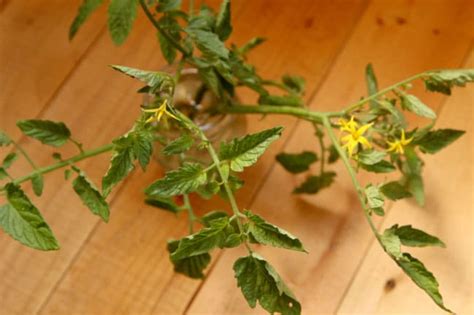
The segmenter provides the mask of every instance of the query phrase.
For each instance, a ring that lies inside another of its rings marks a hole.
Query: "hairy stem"
[[[81,153],[70,158],[48,166],[40,168],[36,168],[35,171],[27,175],[17,178],[12,182],[17,185],[32,179],[35,176],[39,174],[46,174],[61,168],[66,167],[72,164],[80,161],[112,150],[113,148],[113,144],[108,144],[91,150],[85,151]]]
[[[220,111],[225,113],[242,114],[271,114],[288,115],[303,119],[311,122],[322,123],[324,117],[342,117],[347,115],[351,112],[361,107],[370,101],[413,81],[427,75],[433,71],[427,71],[415,75],[396,83],[369,96],[362,99],[355,103],[351,104],[341,111],[331,112],[323,112],[313,111],[307,108],[290,106],[270,105],[257,105],[235,104],[234,105],[220,108]]]
[[[36,165],[26,152],[19,144],[12,140],[12,142],[15,148],[21,153],[31,166],[34,170],[38,169],[38,167]]]
[[[196,219],[190,200],[189,195],[187,194],[183,194],[184,204],[184,208],[187,210],[188,216],[189,229],[189,233],[192,234],[194,233],[194,223]]]
[[[326,157],[325,158],[326,149],[324,145],[324,138],[323,140],[324,134],[317,123],[313,123],[315,130],[315,135],[317,136],[320,147],[321,152],[320,163],[320,174],[321,176],[324,172],[325,161]]]
[[[191,54],[188,50],[183,47],[173,38],[166,32],[163,29],[160,25],[155,19],[144,0],[139,0],[141,6],[145,14],[150,21],[157,30],[178,50],[184,55],[187,56],[191,55]]]
[[[365,201],[365,197],[363,194],[363,190],[360,184],[357,179],[355,171],[351,164],[347,155],[344,150],[340,145],[338,140],[332,128],[330,121],[328,117],[323,117],[323,124],[327,131],[332,143],[336,149],[344,165],[350,176],[357,193],[357,195],[365,215],[367,221],[373,233],[381,245],[382,243],[379,234],[371,218]]]

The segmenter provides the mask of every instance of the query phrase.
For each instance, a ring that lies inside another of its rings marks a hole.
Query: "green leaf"
[[[447,247],[440,239],[421,230],[413,228],[411,225],[407,225],[399,227],[395,225],[390,229],[394,229],[395,233],[399,238],[402,244],[406,246],[417,247],[436,246],[443,247]]]
[[[138,161],[142,169],[145,171],[146,167],[149,163],[153,152],[153,133],[149,130],[138,128],[134,129],[126,135],[127,140],[130,144],[134,159]]]
[[[161,51],[168,64],[173,64],[176,58],[177,54],[177,50],[169,40],[168,38],[164,36],[161,32],[158,32],[158,38],[160,46]]]
[[[406,109],[414,113],[419,116],[424,117],[431,119],[436,119],[437,115],[436,114],[432,109],[427,106],[419,99],[416,96],[403,93],[403,94],[400,95],[401,105],[402,103],[402,108]]]
[[[402,257],[396,261],[397,263],[404,271],[414,282],[415,284],[426,292],[439,307],[448,312],[453,313],[453,312],[446,308],[444,305],[442,297],[439,291],[439,285],[436,279],[432,273],[426,269],[422,262],[407,253],[403,253]]]
[[[455,86],[463,87],[469,82],[474,82],[474,69],[459,69],[455,70],[444,70],[432,72],[429,73],[429,77],[423,79],[425,83],[426,88],[430,91],[443,93],[449,95],[451,94],[451,88]]]
[[[187,134],[183,134],[183,135],[166,145],[166,146],[163,150],[163,154],[166,155],[180,154],[185,152],[190,149],[194,142],[193,138],[189,135]]]
[[[415,141],[415,144],[419,145],[420,150],[423,152],[432,154],[436,153],[447,146],[455,141],[462,136],[466,132],[461,130],[447,129],[440,129],[436,130],[430,131],[419,139]]]
[[[11,144],[11,140],[7,134],[4,131],[0,130],[0,147],[7,146],[10,144]]]
[[[15,152],[11,152],[3,159],[2,166],[5,169],[7,169],[17,160],[18,156]]]
[[[17,125],[21,130],[24,134],[37,140],[45,144],[50,145],[55,147],[59,147],[66,143],[70,137],[71,133],[64,123],[60,122],[55,122],[47,120],[21,120],[17,122]]]
[[[224,0],[221,4],[220,10],[217,16],[215,30],[215,32],[222,41],[225,41],[230,35],[232,31],[231,18],[231,5],[230,0]]]
[[[180,240],[177,248],[171,255],[171,259],[174,261],[189,257],[207,253],[213,249],[219,247],[224,247],[227,236],[226,230],[233,228],[229,224],[229,219],[225,217],[210,221],[210,226],[202,229],[199,232],[186,237]]]
[[[168,74],[163,72],[149,71],[117,65],[111,65],[113,69],[123,73],[131,77],[139,80],[147,84],[147,86],[151,87],[152,91],[160,88],[164,83],[172,81]]]
[[[115,149],[111,160],[110,165],[105,175],[102,180],[102,192],[105,198],[109,195],[113,187],[126,177],[134,168],[133,161],[133,150],[129,147],[122,147],[115,141]]]
[[[294,189],[293,193],[298,194],[304,193],[307,194],[316,194],[321,190],[328,187],[333,183],[336,172],[325,172],[318,176],[311,176],[307,177],[305,181],[298,187]]]
[[[276,156],[276,160],[288,171],[295,174],[303,172],[308,170],[311,164],[317,161],[317,156],[315,153],[308,151],[303,151],[302,153],[296,154],[281,153]]]
[[[239,286],[250,307],[255,308],[257,301],[267,311],[271,314],[276,313],[287,315],[299,315],[301,312],[301,306],[292,293],[271,265],[263,258],[253,252],[249,256],[240,258],[235,262],[233,267],[238,286]]]
[[[0,225],[6,233],[19,242],[29,247],[41,250],[55,250],[59,249],[59,245],[50,228],[44,220],[37,208],[33,205],[24,193],[19,186],[10,183],[5,186],[7,194],[7,198],[9,203],[0,207]]]
[[[36,196],[41,196],[43,191],[44,186],[44,182],[43,177],[41,174],[37,174],[33,176],[31,180],[33,190]]]
[[[8,175],[6,171],[3,167],[0,167],[0,180],[2,180],[8,177]]]
[[[144,191],[149,195],[158,195],[162,197],[169,197],[189,193],[197,190],[199,186],[205,184],[207,180],[207,175],[200,164],[194,163],[186,163],[178,169],[166,173],[165,177],[154,182]]]
[[[382,235],[380,235],[380,239],[386,252],[393,256],[396,260],[402,257],[401,247],[401,243],[400,238],[396,235],[395,230],[393,227],[392,228],[386,229]]]
[[[254,37],[245,44],[240,48],[239,47],[238,52],[242,55],[246,55],[247,53],[255,48],[264,42],[265,42],[266,39],[261,37]]]
[[[282,127],[276,127],[254,134],[246,135],[245,137],[234,139],[229,143],[222,143],[220,149],[219,155],[221,160],[230,160],[231,171],[240,172],[246,167],[253,165],[273,141],[277,140],[280,136],[283,129]]]
[[[145,200],[145,203],[152,206],[168,211],[173,213],[177,213],[180,211],[180,207],[174,202],[172,198],[167,197],[169,198],[162,197],[155,195],[151,196],[147,196]]]
[[[339,154],[337,150],[334,145],[331,145],[328,150],[329,151],[328,162],[330,164],[335,163],[339,158]]]
[[[226,212],[220,211],[210,211],[201,217],[201,221],[204,226],[209,227],[211,226],[211,222],[217,219],[228,218],[229,218],[229,216]]]
[[[286,106],[290,106],[299,107],[303,106],[303,101],[300,96],[296,95],[282,95],[284,96],[276,95],[263,94],[259,97],[258,101],[258,104],[267,105]]]
[[[274,225],[267,222],[259,216],[251,213],[250,211],[246,211],[245,214],[250,222],[248,226],[248,231],[258,243],[275,247],[290,249],[292,250],[306,252],[300,240],[288,232]]]
[[[380,151],[372,150],[365,150],[358,153],[358,161],[366,165],[373,165],[378,163],[382,161],[386,155],[386,153]]]
[[[81,5],[78,10],[77,14],[70,27],[69,32],[69,38],[71,41],[76,34],[79,29],[82,25],[88,18],[103,2],[103,0],[83,0],[82,4]]]
[[[223,42],[219,39],[218,35],[208,31],[188,27],[185,30],[189,35],[200,51],[206,56],[213,59],[217,59],[221,58],[224,59],[228,59],[229,53]]]
[[[371,184],[369,184],[365,189],[365,193],[367,200],[367,204],[371,209],[378,208],[382,208],[384,204],[384,198],[381,194],[379,188]]]
[[[370,96],[376,94],[378,91],[378,85],[376,77],[373,68],[372,64],[368,63],[365,70],[365,75],[367,87],[368,95]],[[377,107],[378,104],[376,100],[371,100],[370,103],[371,107],[373,108]]]
[[[203,271],[209,264],[211,260],[211,257],[209,253],[204,253],[197,255],[193,256],[175,260],[173,259],[171,260],[174,265],[174,271],[185,275],[191,278],[196,279],[200,279],[204,277]],[[170,254],[176,251],[179,245],[179,241],[174,240],[168,242],[168,251]]]
[[[198,70],[199,74],[204,82],[207,86],[214,94],[218,96],[221,95],[222,91],[221,90],[221,86],[219,78],[215,70],[211,67],[206,67],[208,68],[199,68]]]
[[[411,197],[412,195],[405,187],[398,182],[396,181],[392,181],[385,184],[380,187],[380,192],[389,199],[392,200],[397,200]]]
[[[288,89],[294,93],[299,94],[303,94],[305,89],[305,86],[306,82],[304,78],[300,76],[284,75],[282,78],[282,82]]]
[[[116,45],[120,45],[124,43],[129,34],[131,30],[137,14],[137,7],[138,3],[137,0],[111,0],[108,10],[108,26],[109,32],[113,41]]]
[[[90,209],[93,214],[97,215],[102,218],[104,222],[108,222],[110,213],[108,204],[105,199],[100,193],[93,183],[87,179],[84,174],[79,174],[77,178],[73,182],[73,186],[74,190],[80,198],[84,204]]]
[[[423,206],[425,203],[424,186],[422,177],[418,174],[413,173],[408,175],[406,179],[407,179],[406,187],[408,191],[412,194],[418,204],[418,205]]]
[[[169,12],[177,10],[179,10],[181,6],[181,0],[158,0],[159,4],[157,8],[157,11],[160,12]]]
[[[379,162],[372,165],[362,164],[361,162],[360,166],[365,170],[370,172],[379,173],[388,173],[396,170],[396,169],[390,162],[383,160]]]

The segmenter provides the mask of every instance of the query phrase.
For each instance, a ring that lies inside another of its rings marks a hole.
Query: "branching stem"
[[[363,190],[357,178],[356,173],[350,162],[348,157],[346,153],[340,144],[332,128],[330,121],[328,117],[323,117],[323,124],[327,131],[329,137],[332,143],[336,149],[345,167],[351,178],[353,185],[356,189],[357,195],[365,215],[367,221],[373,233],[381,245],[380,236],[370,216],[370,213],[365,201],[365,197],[363,194]]]
[[[48,166],[40,168],[36,168],[35,171],[27,175],[17,178],[12,182],[17,185],[32,179],[35,176],[39,174],[46,174],[61,168],[66,167],[72,164],[91,157],[96,156],[109,151],[113,150],[113,144],[108,144],[91,150],[85,151],[81,153],[70,158]]]

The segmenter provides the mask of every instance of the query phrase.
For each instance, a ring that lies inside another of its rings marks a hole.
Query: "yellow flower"
[[[404,146],[408,145],[413,139],[413,137],[406,139],[405,132],[402,128],[401,133],[401,138],[394,141],[387,141],[389,148],[386,150],[389,152],[393,151],[400,154],[404,154]]]
[[[360,144],[367,149],[372,147],[367,139],[363,134],[374,124],[372,123],[364,125],[359,128],[358,123],[354,121],[353,115],[350,120],[351,121],[340,120],[340,130],[349,134],[341,138],[341,141],[344,142],[343,146],[348,152],[349,156],[352,156],[356,147]]]
[[[345,131],[350,133],[355,132],[358,127],[358,123],[354,121],[354,116],[351,116],[351,119],[348,121],[344,120],[346,119],[341,119],[339,120],[339,124],[341,125],[340,129],[341,131]]]
[[[177,117],[167,110],[167,100],[163,100],[165,101],[160,105],[160,107],[152,109],[143,109],[143,112],[148,113],[152,113],[153,115],[148,118],[145,123],[150,123],[154,121],[159,122],[164,114],[171,117],[177,120],[179,120]]]

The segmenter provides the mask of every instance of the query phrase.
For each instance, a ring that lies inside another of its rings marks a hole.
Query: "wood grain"
[[[36,117],[54,97],[97,37],[103,30],[104,21],[103,10],[99,11],[84,27],[81,32],[72,43],[67,40],[69,26],[81,1],[79,0],[72,1],[52,0],[45,5],[45,1],[34,0],[30,1],[6,1],[1,5],[0,14],[0,84],[1,88],[0,99],[0,129],[7,130],[13,139],[17,139],[20,133],[15,126],[16,120]]]
[[[172,267],[168,260],[165,243],[168,238],[177,238],[185,235],[187,228],[185,220],[178,221],[174,216],[142,205],[142,194],[135,195],[123,194],[115,202],[113,217],[110,224],[98,227],[53,293],[40,313],[47,314],[64,313],[70,311],[78,313],[107,314],[143,313],[172,314],[182,313],[201,283],[172,273]],[[266,75],[276,76],[288,70],[283,61],[291,57],[298,61],[292,70],[307,77],[309,91],[314,90],[343,43],[350,29],[349,25],[356,21],[365,3],[352,3],[348,12],[336,8],[349,8],[344,3],[338,3],[315,6],[308,1],[305,10],[295,7],[278,17],[274,28],[268,28],[266,20],[261,20],[250,27],[245,21],[258,21],[257,14],[264,7],[268,15],[276,13],[283,4],[283,0],[270,5],[266,2],[255,1],[251,6],[236,8],[236,13],[241,19],[235,21],[237,32],[231,40],[243,44],[249,37],[261,34],[273,39],[266,45],[258,48],[252,56]],[[247,204],[272,164],[273,157],[269,155],[244,176],[248,185],[240,194],[239,202],[243,205]],[[249,131],[255,131],[277,124],[284,124],[289,130],[295,121],[274,117],[267,119],[263,123],[259,123],[260,117],[251,117],[247,120]],[[294,43],[298,48],[291,48],[289,44],[290,34],[279,36],[289,25],[301,32],[320,37],[325,36],[329,39],[318,43],[309,42],[303,37],[294,38]],[[157,176],[158,171],[151,170],[151,175],[133,177],[126,185],[123,191],[143,186]],[[200,212],[212,209],[227,207],[222,201],[214,200],[207,204],[194,199],[195,208]],[[334,19],[342,20],[348,26],[335,33],[327,34]],[[317,62],[307,62],[315,50],[320,52]],[[313,25],[301,23],[310,18],[314,19]],[[283,142],[271,148],[271,152],[276,152]],[[252,99],[252,94],[240,95],[245,99]],[[274,62],[258,62],[270,59]],[[146,246],[137,246],[147,242]]]
[[[47,190],[41,199],[34,198],[62,244],[62,250],[54,253],[41,253],[23,247],[1,233],[0,288],[0,314],[182,314],[231,314],[260,313],[262,309],[250,310],[235,285],[231,270],[232,262],[244,252],[234,250],[215,256],[216,265],[204,282],[194,281],[173,273],[165,248],[166,239],[182,237],[187,231],[186,220],[143,205],[142,188],[162,174],[160,166],[153,164],[145,175],[138,170],[111,196],[112,210],[111,223],[103,224],[83,207],[60,173],[47,177]],[[373,61],[382,86],[428,68],[457,67],[468,51],[474,25],[472,1],[374,1],[359,21],[366,6],[365,1],[298,1],[298,5],[289,5],[287,1],[234,1],[234,42],[241,44],[251,37],[263,35],[270,40],[250,56],[265,76],[275,77],[288,72],[301,74],[308,79],[308,98],[313,108],[334,109],[365,94],[363,69],[367,61]],[[106,68],[106,64],[122,64],[147,69],[159,69],[164,63],[159,52],[154,32],[141,15],[128,43],[122,47],[114,47],[102,28],[104,21],[103,10],[90,22],[71,46],[66,42],[67,27],[79,2],[50,1],[50,10],[39,1],[4,1],[0,2],[0,67],[1,71],[0,128],[12,131],[15,119],[35,117],[65,121],[88,147],[104,144],[128,129],[137,113],[140,96],[133,93],[140,85]],[[358,301],[359,287],[379,298],[380,286],[395,273],[380,272],[380,277],[370,273],[375,268],[391,268],[390,261],[378,259],[379,249],[370,247],[372,240],[347,178],[340,175],[337,185],[318,197],[304,200],[291,197],[290,193],[295,180],[278,167],[273,168],[274,154],[282,149],[297,151],[315,146],[311,127],[284,117],[247,117],[248,130],[255,131],[279,124],[286,127],[283,139],[274,145],[258,164],[243,175],[248,185],[237,194],[241,207],[252,206],[253,210],[301,236],[311,253],[304,255],[258,248],[275,265],[302,301],[304,313],[371,312],[397,311],[410,313],[415,297],[400,307],[391,297],[401,298],[405,292],[415,292],[406,279],[390,293],[377,300]],[[105,171],[108,157],[104,156],[79,165],[97,182]],[[25,140],[28,149],[42,165],[48,163],[51,152],[33,141]],[[467,297],[470,282],[464,281],[462,295],[457,299],[454,293],[445,295],[463,310],[472,311],[472,302]],[[202,201],[192,198],[198,213],[227,206],[220,200]],[[454,286],[461,272],[451,278],[447,272],[443,272],[444,291],[456,292]],[[470,258],[450,254],[460,272],[466,270]],[[438,110],[444,98],[432,94],[422,98]],[[445,240],[450,244],[460,244],[458,233],[449,233],[446,227]],[[25,162],[20,161],[13,175],[23,174],[29,170]],[[417,309],[431,311],[431,301],[426,301]],[[241,92],[242,101],[251,101],[256,96]],[[433,267],[441,271],[448,269],[446,260]],[[75,153],[74,148],[69,146],[64,149],[64,157]],[[407,223],[418,218],[403,211]],[[460,117],[450,116],[444,120],[449,124]],[[459,199],[459,207],[465,206],[468,200]],[[27,70],[32,73],[25,79],[21,74]],[[343,169],[338,165],[333,168],[343,175]],[[465,221],[452,221],[469,227]],[[388,218],[400,219],[391,212]],[[12,99],[21,101],[13,107]]]
[[[366,223],[349,179],[341,165],[337,165],[333,168],[339,174],[336,184],[316,197],[307,199],[290,198],[295,181],[279,167],[273,170],[252,205],[251,209],[300,237],[310,253],[306,255],[262,247],[258,249],[277,269],[302,302],[304,312],[310,314],[328,314],[335,313],[347,287],[351,282],[373,238]],[[459,67],[467,54],[472,38],[472,15],[462,6],[453,6],[449,1],[423,2],[390,2],[372,2],[312,103],[313,108],[335,110],[342,104],[353,102],[366,93],[363,77],[364,65],[371,60],[379,77],[380,87],[430,68]],[[250,314],[263,313],[262,309],[250,310],[241,294],[235,287],[235,280],[230,275],[234,260],[244,252],[226,251],[215,267],[190,307],[188,314]],[[300,124],[285,149],[290,153],[318,147],[309,125]],[[442,97],[432,95],[423,95],[423,99],[435,109],[441,106]],[[361,181],[374,178],[363,175]],[[438,29],[440,33],[434,34],[432,29]],[[397,312],[396,304],[391,311]],[[418,86],[415,91],[422,92]],[[421,121],[412,119],[416,123]]]

